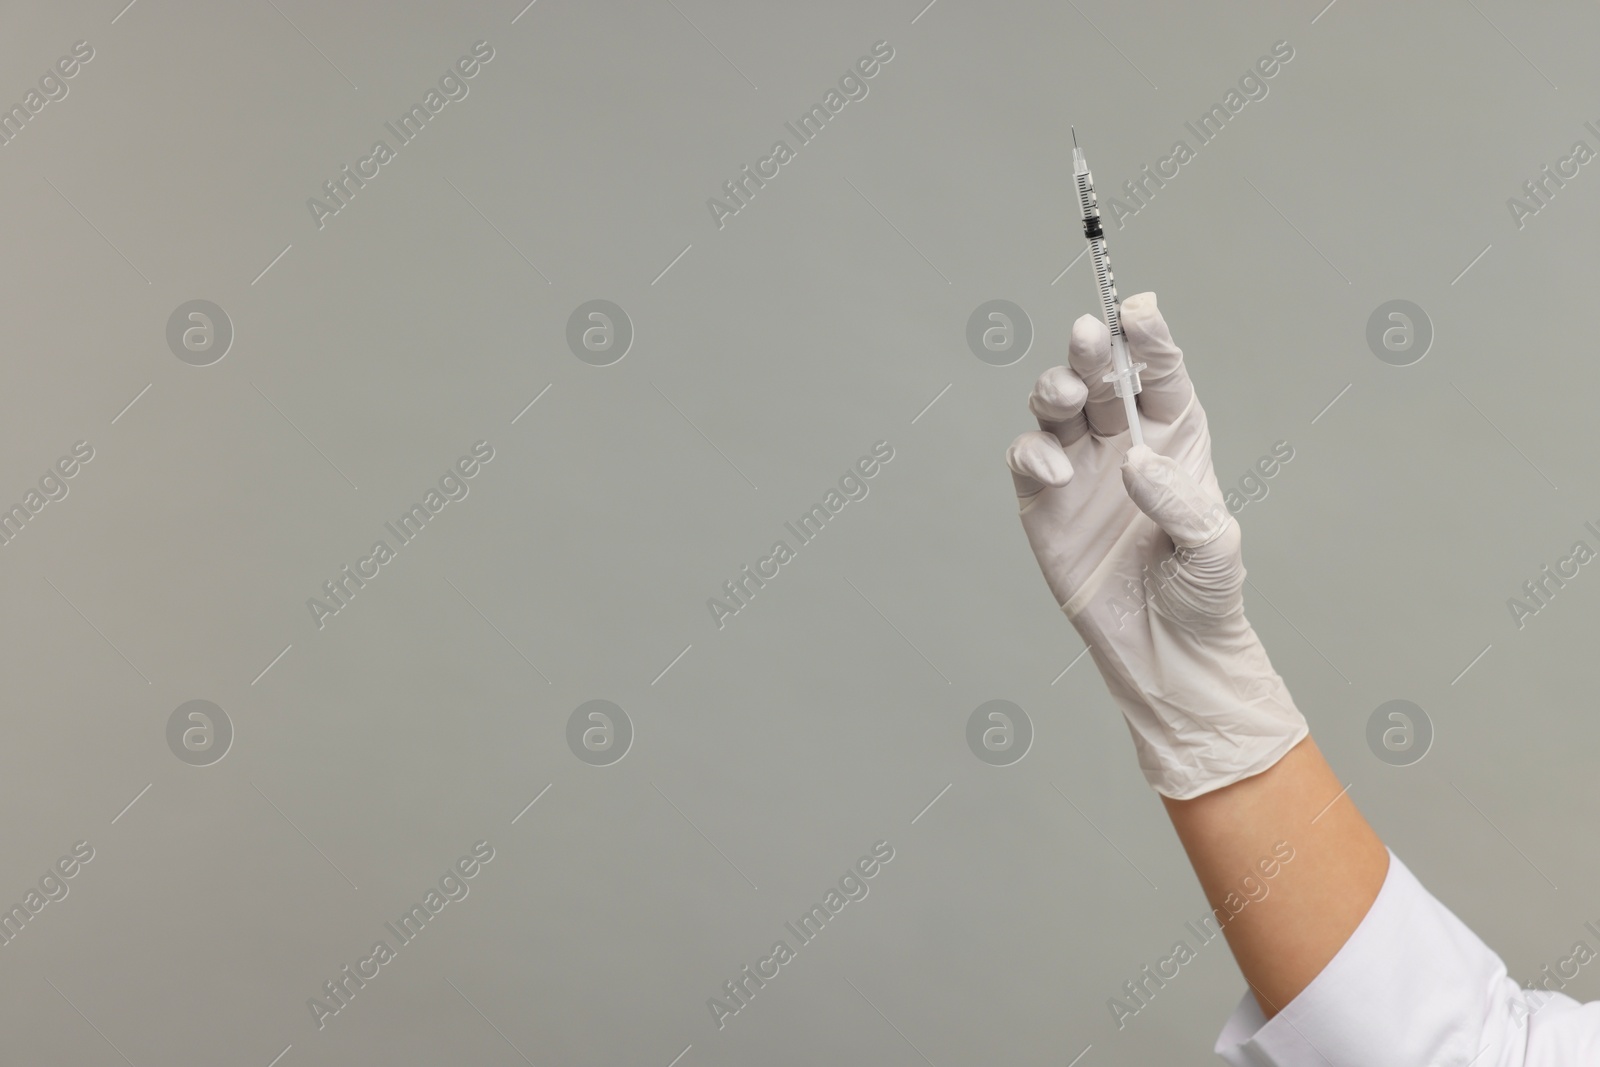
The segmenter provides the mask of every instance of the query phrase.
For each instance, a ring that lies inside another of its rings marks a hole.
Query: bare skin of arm
[[[1165,806],[1211,906],[1218,909],[1246,875],[1261,877],[1256,865],[1282,840],[1295,849],[1293,860],[1281,866],[1266,897],[1249,905],[1223,926],[1225,937],[1266,1018],[1272,1017],[1310,984],[1351,936],[1374,902],[1387,874],[1389,858],[1385,846],[1357,809],[1313,740],[1308,737],[1265,772],[1184,802],[1163,797]]]

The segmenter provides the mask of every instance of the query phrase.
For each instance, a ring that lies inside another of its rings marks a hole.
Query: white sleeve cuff
[[[1214,1050],[1233,1067],[1529,1067],[1600,1062],[1600,1003],[1583,1005],[1558,992],[1520,989],[1508,976],[1502,960],[1438,900],[1431,895],[1391,851],[1388,872],[1376,900],[1351,937],[1311,984],[1269,1021],[1248,990],[1218,1036]]]

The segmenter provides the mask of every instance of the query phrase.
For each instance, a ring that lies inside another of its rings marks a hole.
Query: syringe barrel
[[[1117,293],[1104,237],[1090,239],[1090,252],[1102,309],[1102,316],[1114,338],[1122,336],[1120,317],[1120,302]]]
[[[1096,195],[1093,188],[1091,171],[1085,168],[1075,171],[1074,176],[1080,202],[1080,217],[1084,224],[1086,238],[1093,240],[1101,235]]]
[[[1132,364],[1127,353],[1125,338],[1120,320],[1120,305],[1105,239],[1101,226],[1091,172],[1082,164],[1081,152],[1075,151],[1075,178],[1085,232],[1101,304],[1102,317],[1108,328],[1112,342],[1114,372],[1105,376],[1104,380],[1113,382],[1117,396],[1132,396],[1142,389],[1138,373],[1145,365]]]
[[[1119,325],[1118,302],[1106,244],[1100,220],[1091,173],[1085,168],[1074,173],[1079,198],[1085,236],[1089,242],[1093,268],[1100,294],[1105,321],[1113,334],[1117,334]]]
[[[1120,308],[1090,172],[1074,137],[1074,178],[1079,198],[1081,215],[1102,305],[1102,315],[1110,334],[1112,369],[1102,377],[1102,381],[1112,383],[1115,395],[1122,399],[1132,444],[1136,446],[1144,443],[1135,396],[1142,390],[1139,373],[1146,365],[1131,360],[1120,317]]]

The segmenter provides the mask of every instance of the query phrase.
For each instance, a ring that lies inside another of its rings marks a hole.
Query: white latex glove
[[[1100,319],[1086,314],[1074,324],[1067,367],[1054,367],[1040,375],[1028,402],[1042,429],[1019,435],[1008,451],[1025,531],[1053,595],[1083,639],[1129,725],[1141,768],[1152,787],[1167,797],[1189,799],[1266,770],[1309,733],[1307,725],[1243,613],[1241,529],[1226,507],[1212,467],[1208,422],[1152,293],[1140,293],[1122,302],[1122,319],[1132,361],[1146,363],[1138,405],[1146,445],[1131,449],[1123,402],[1101,378],[1111,367],[1109,332]]]

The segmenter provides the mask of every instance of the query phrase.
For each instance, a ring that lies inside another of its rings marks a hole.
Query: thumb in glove
[[[1166,534],[1174,548],[1153,567],[1147,567],[1144,582],[1149,605],[1161,614],[1190,628],[1242,611],[1245,570],[1242,561],[1240,528],[1218,493],[1202,486],[1174,459],[1159,454],[1141,443],[1130,448],[1122,467],[1123,485],[1136,506]]]

